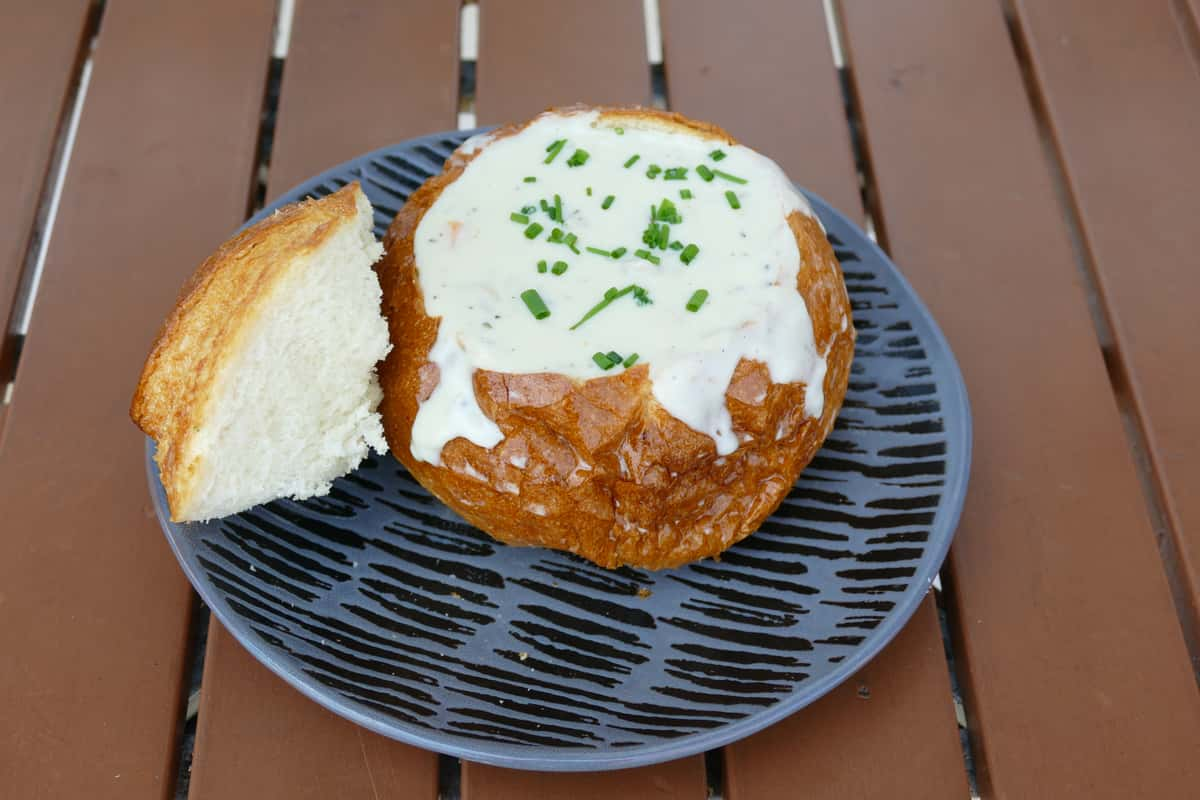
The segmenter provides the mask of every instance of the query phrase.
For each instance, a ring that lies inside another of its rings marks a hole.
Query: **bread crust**
[[[423,215],[480,151],[454,153],[442,171],[417,190],[398,214],[385,238],[386,253],[378,266],[393,348],[379,372],[384,398],[381,409],[389,447],[419,481],[464,518],[504,542],[568,550],[607,568],[628,565],[652,569],[671,567],[717,554],[752,532],[776,508],[824,440],[844,399],[855,337],[841,269],[818,222],[797,211],[787,218],[806,268],[799,270],[797,286],[809,309],[818,351],[827,355],[822,416],[804,418],[804,384],[773,384],[764,363],[742,359],[736,368],[725,397],[741,445],[734,453],[718,458],[713,440],[670,415],[652,396],[648,365],[640,364],[615,375],[579,380],[553,373],[513,374],[477,369],[473,385],[481,410],[503,431],[504,439],[490,451],[459,437],[444,445],[441,466],[414,459],[410,450],[411,429],[420,403],[437,386],[438,368],[428,358],[441,320],[426,315],[412,240]],[[632,123],[685,128],[694,134],[733,145],[737,142],[720,128],[654,109],[602,108],[601,118],[620,118]],[[493,141],[523,130],[527,123],[502,127],[491,135]],[[580,113],[591,108],[573,107],[556,113]]]
[[[355,224],[361,190],[357,181],[324,198],[289,205],[226,241],[198,268],[181,290],[175,305],[158,332],[144,366],[131,403],[130,415],[135,424],[158,443],[155,455],[173,521],[193,519],[200,464],[194,441],[210,414],[211,404],[228,360],[244,346],[246,334],[297,259],[323,246],[345,224]]]

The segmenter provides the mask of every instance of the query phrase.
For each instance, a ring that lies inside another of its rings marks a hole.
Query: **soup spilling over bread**
[[[712,126],[651,109],[565,108],[469,140],[411,197],[389,229],[379,273],[393,348],[380,371],[384,428],[391,449],[423,485],[471,522],[502,541],[565,549],[604,566],[669,567],[719,553],[752,532],[776,508],[827,436],[844,396],[855,341],[849,305],[838,261],[809,205],[776,164]]]

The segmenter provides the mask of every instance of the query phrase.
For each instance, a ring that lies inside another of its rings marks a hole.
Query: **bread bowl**
[[[776,165],[714,126],[652,109],[570,107],[469,140],[410,197],[385,236],[386,255],[377,266],[393,348],[380,370],[384,429],[392,451],[422,484],[467,520],[504,542],[564,549],[606,567],[667,568],[719,553],[750,533],[775,509],[828,434],[846,389],[855,335],[840,267],[809,205]]]
[[[355,468],[371,449],[387,452],[377,407],[382,397],[374,368],[390,349],[387,326],[380,314],[380,288],[371,267],[383,251],[373,235],[373,209],[356,182],[327,197],[287,206],[224,243],[191,277],[151,347],[129,410],[133,421],[157,442],[156,457],[173,521],[195,521],[226,516],[279,497],[303,498],[328,492],[331,480]]]

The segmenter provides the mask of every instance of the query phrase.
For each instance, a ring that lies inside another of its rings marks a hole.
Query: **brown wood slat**
[[[958,634],[984,790],[997,797],[1164,797],[1189,795],[1200,782],[1200,705],[1133,468],[999,5],[949,0],[913,0],[893,4],[843,2],[849,50],[891,249],[943,326],[958,356],[970,391],[975,425],[972,485],[951,561]]]
[[[11,311],[18,290],[23,263],[54,147],[58,122],[63,117],[67,91],[78,63],[90,5],[87,0],[51,0],[47,2],[12,4],[4,10],[3,45],[0,49],[0,108],[5,109],[0,128],[0,175],[5,176],[5,191],[0,193],[0,218],[6,222],[0,228],[0,331],[9,331]],[[0,342],[0,375],[8,375],[9,346]]]
[[[297,5],[281,89],[277,129],[270,170],[270,194],[274,195],[339,162],[405,138],[455,127],[458,72],[458,3],[372,1],[349,8],[341,4],[304,2]],[[433,799],[437,790],[437,755],[384,738],[343,720],[299,694],[251,658],[214,619],[206,655],[190,800],[253,798],[403,797]]]
[[[486,0],[480,4],[480,20],[476,112],[480,125],[524,120],[546,108],[576,103],[599,104],[646,104],[651,101],[650,76],[645,44],[642,0],[612,0],[602,3],[589,0]]]
[[[1103,15],[1081,0],[1055,3],[1018,3],[1018,13],[1094,267],[1117,347],[1142,424],[1175,539],[1179,568],[1191,597],[1193,623],[1200,603],[1200,494],[1200,421],[1195,398],[1200,389],[1200,361],[1197,357],[1200,317],[1194,303],[1200,288],[1197,187],[1200,183],[1200,80],[1184,37],[1195,31],[1180,31],[1169,4],[1113,3]]]
[[[409,138],[455,128],[458,85],[458,0],[390,2],[383,0],[348,3],[301,1],[297,8],[284,76],[270,174],[271,196],[278,195],[311,176],[350,158]]]
[[[224,628],[214,621],[209,636],[189,798],[249,799],[324,800],[335,798],[435,798],[437,793],[437,757],[433,753],[408,746],[373,733],[335,715],[299,694],[248,654]]]
[[[871,797],[876,796],[965,797],[967,786],[936,613],[930,596],[901,636],[858,676],[818,703],[765,731],[725,749],[727,794],[734,800],[793,796],[799,786],[811,797]],[[668,89],[673,109],[718,123],[778,160],[793,178],[835,203],[855,219],[863,217],[852,153],[821,4],[776,2],[759,4],[751,15],[739,6],[713,0],[700,3],[665,0],[661,7]],[[872,689],[867,701],[856,692],[861,679]],[[917,755],[909,746],[912,741],[923,742]],[[768,86],[763,76],[781,76]],[[769,40],[772,47],[747,46]]]
[[[707,797],[704,757],[696,756],[661,764],[627,770],[591,773],[538,773],[504,769],[475,763],[464,763],[462,775],[462,800],[527,800],[534,798],[561,800],[621,800],[625,798],[653,798],[657,800],[703,800]]]
[[[0,503],[4,516],[0,551],[0,793],[7,797],[162,798],[172,786],[190,591],[155,521],[144,479],[143,440],[127,418],[128,402],[152,338],[185,277],[243,216],[248,194],[274,5],[226,0],[203,4],[109,3],[30,334],[25,345],[0,462]]]
[[[726,0],[659,0],[670,108],[689,116],[721,125],[737,138],[774,159],[794,178],[852,217],[861,220],[862,212],[857,178],[837,76],[820,3],[777,0],[755,3],[754,13]]]

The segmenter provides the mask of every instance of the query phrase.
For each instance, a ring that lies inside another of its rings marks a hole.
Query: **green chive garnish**
[[[622,127],[617,127],[616,126],[615,131],[617,135],[624,135],[624,128]]]
[[[551,207],[546,200],[543,198],[539,201],[541,209],[545,212],[549,214],[551,213]]]
[[[689,312],[696,312],[704,305],[709,293],[704,289],[700,289],[695,291],[687,302],[686,307]]]
[[[655,164],[651,164],[648,168],[646,174],[646,178],[654,179],[658,174],[662,172],[662,167]]]
[[[660,265],[661,261],[659,257],[654,255],[647,250],[641,249],[635,251],[635,255],[656,265]]]
[[[714,177],[714,172],[704,165],[702,164],[696,167],[696,171],[704,181],[711,182]]]
[[[537,181],[536,177],[532,176],[527,176],[523,179],[525,183],[533,183]]]
[[[669,242],[670,226],[668,225],[662,225],[659,229],[657,243],[658,248],[665,250]]]
[[[605,197],[602,203],[602,209],[606,210],[610,208],[613,203],[615,199],[615,195],[609,195]]]
[[[588,245],[585,249],[589,252],[602,256],[607,257],[611,257],[612,253],[609,251],[594,247]]]
[[[683,189],[679,192],[682,199],[692,199],[693,195],[690,189]]]
[[[677,240],[673,241],[669,244],[670,249],[678,251],[683,249],[684,245]]]
[[[540,296],[536,289],[529,289],[522,292],[520,296],[532,315],[538,320],[542,320],[550,316],[551,313]]]
[[[567,162],[568,167],[576,167],[584,165],[591,155],[586,150],[580,149],[576,149]]]
[[[719,149],[717,149],[709,153],[710,158],[715,161],[721,161],[726,157],[726,153]]]
[[[725,196],[730,206],[734,209],[740,209],[740,203],[735,193],[731,190],[726,190]]]
[[[607,371],[614,366],[614,361],[609,358],[607,354],[600,352],[596,352],[592,357],[593,361],[602,369]]]
[[[685,265],[691,263],[699,253],[699,248],[694,244],[688,244],[682,251],[680,254],[680,259]]]
[[[576,245],[578,237],[573,233],[567,235],[565,241],[567,245],[575,254],[579,254],[580,252]]]
[[[656,208],[652,206],[651,219],[677,224],[681,223],[683,218],[679,215],[675,206],[668,198],[664,198],[659,206]]]
[[[626,369],[632,366],[638,361],[639,355],[635,352],[626,357],[623,362],[623,365]]]
[[[560,223],[564,222],[561,197],[555,193],[554,198],[555,220]]]
[[[586,195],[590,197],[593,193],[592,187],[588,186],[587,188],[586,186]]]
[[[738,184],[747,184],[747,180],[720,170],[712,170],[713,175]]]
[[[687,167],[675,167],[673,168],[668,168],[664,174],[664,180],[686,180]]]
[[[624,167],[628,169],[634,165],[640,158],[640,155],[635,154],[628,159],[624,164]]]
[[[544,274],[547,272],[548,268],[546,260],[539,260],[537,266],[537,270],[539,274]]]
[[[609,351],[606,355],[612,361],[614,365],[619,364],[623,362],[623,358],[620,354],[615,351]]]
[[[527,205],[521,208],[521,214],[530,215],[536,213],[537,209],[535,206]]]
[[[548,154],[544,161],[545,164],[550,164],[562,150],[566,143],[566,139],[560,139],[552,143],[547,149]]]
[[[563,243],[564,239],[564,232],[562,229],[555,227],[551,232],[547,240],[551,243]]]
[[[516,212],[510,214],[510,220],[522,224],[529,224],[529,217],[522,213],[514,213]]]
[[[627,248],[623,247],[619,247],[611,252],[611,257],[614,259],[619,259],[627,252]]]
[[[619,290],[614,287],[606,290],[603,299],[589,310],[578,322],[571,326],[569,330],[574,330],[601,311],[617,299],[628,294],[633,293],[639,305],[644,305],[652,302],[646,290],[635,284],[631,284]]]
[[[544,228],[541,224],[535,222],[532,223],[525,229],[524,234],[526,238],[531,240],[536,238],[541,233]]]
[[[550,269],[551,273],[555,275],[561,275],[566,272],[568,268],[568,264],[563,261],[556,261]]]

